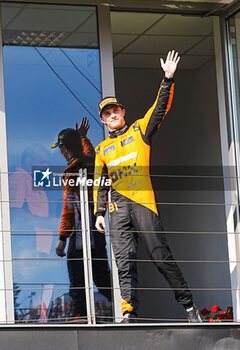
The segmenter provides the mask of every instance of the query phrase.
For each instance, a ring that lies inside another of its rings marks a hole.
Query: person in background
[[[87,168],[88,173],[93,173],[94,149],[86,135],[89,125],[85,117],[79,128],[76,124],[78,131],[70,128],[64,129],[59,133],[57,142],[50,147],[55,148],[59,148],[68,165],[64,171],[64,205],[59,232],[59,239],[56,245],[56,254],[62,258],[66,255],[65,250],[67,239],[70,238],[67,254],[67,264],[70,282],[70,293],[73,303],[72,317],[76,320],[86,317],[86,304],[84,276],[83,253],[81,227],[80,200],[80,192],[79,185],[69,186],[69,179],[76,181],[80,168]],[[111,301],[111,289],[110,274],[107,257],[105,237],[97,232],[91,231],[92,260],[93,272],[93,279],[101,294]],[[94,227],[93,203],[92,191],[89,191],[89,203],[90,225],[92,230]]]

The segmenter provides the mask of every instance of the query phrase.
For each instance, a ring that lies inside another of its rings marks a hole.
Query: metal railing
[[[96,229],[90,228],[89,221],[89,205],[94,203],[88,199],[88,190],[85,186],[80,185],[80,201],[82,232],[82,241],[83,257],[69,258],[60,259],[56,257],[29,257],[25,256],[17,257],[13,256],[11,260],[4,259],[0,259],[0,263],[9,264],[13,264],[15,269],[21,263],[38,264],[49,262],[49,269],[51,269],[51,262],[61,262],[65,264],[70,261],[83,261],[84,271],[85,287],[72,287],[67,283],[54,282],[48,283],[43,282],[36,283],[16,281],[12,289],[15,301],[15,323],[43,323],[47,322],[59,323],[72,322],[93,324],[113,322],[120,319],[113,311],[113,307],[110,301],[103,300],[96,303],[94,293],[97,290],[93,283],[93,277],[92,262],[108,261],[110,264],[115,263],[115,258],[110,256],[107,258],[98,258],[92,257],[91,248],[91,232],[97,232]],[[29,298],[29,305],[34,297],[36,292],[42,292],[48,290],[52,290],[62,292],[62,303],[58,310],[56,301],[59,297],[55,297],[55,301],[51,300],[52,305],[43,307],[42,304],[37,307],[19,307],[18,293],[25,292],[32,292],[25,298]],[[171,230],[164,231],[165,235],[173,236],[177,235],[197,237],[201,236],[204,240],[207,236],[217,238],[229,235],[239,237],[239,233],[236,227],[236,231],[229,232],[228,230],[199,231]],[[72,290],[80,290],[85,289],[87,314],[76,319],[71,314],[71,301],[68,292]],[[231,207],[238,208],[239,204],[235,202],[230,203],[218,202],[158,202],[155,204],[167,207],[179,206],[187,208],[190,207],[213,207],[225,209]],[[211,259],[207,258],[201,259],[176,259],[173,261],[180,264],[196,266],[197,264],[226,265],[234,264],[236,266],[240,264],[240,259],[222,259],[220,255],[219,259]],[[191,291],[195,292],[214,293],[220,293],[239,292],[240,288],[232,286],[226,286],[212,287],[190,286]],[[12,239],[35,237],[36,233],[36,229],[17,229],[16,227],[10,229]],[[139,322],[166,322],[187,321],[182,318],[138,317]],[[142,292],[150,293],[168,292],[173,289],[169,287],[145,287],[141,286],[133,289]],[[37,235],[39,237],[58,237],[58,231],[56,226],[56,229],[40,229]],[[141,259],[127,259],[131,262],[136,262],[139,264],[165,263],[165,260]],[[49,200],[45,201],[29,200],[23,202],[30,204],[64,203],[64,200]],[[97,285],[99,291],[109,288],[113,291],[119,291],[119,286],[116,286],[116,280],[111,287]],[[17,200],[11,199],[7,201],[2,200],[1,203],[22,203],[22,200]],[[144,234],[156,233],[160,235],[164,232],[147,230]],[[86,169],[79,174],[80,178],[87,177]],[[237,180],[237,177],[220,177],[224,180]],[[9,234],[9,230],[2,229],[1,234]],[[130,232],[137,235],[139,231],[134,230],[130,230]],[[76,229],[70,229],[71,233],[79,231]],[[64,303],[63,298],[68,298],[68,302]],[[154,175],[153,176],[166,177],[167,175]],[[189,175],[182,175],[181,177],[189,178]],[[137,204],[153,204],[151,203],[143,202]],[[207,177],[205,176],[193,176],[196,178]],[[43,310],[46,317],[42,318]],[[175,175],[168,176],[174,178]],[[51,285],[48,289],[48,284]]]

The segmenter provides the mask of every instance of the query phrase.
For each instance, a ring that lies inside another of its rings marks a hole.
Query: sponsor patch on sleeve
[[[121,145],[122,147],[132,142],[134,142],[134,138],[135,137],[131,136],[127,138],[122,141],[121,140]]]
[[[140,129],[140,128],[137,122],[133,125],[134,132],[135,131],[141,130]]]

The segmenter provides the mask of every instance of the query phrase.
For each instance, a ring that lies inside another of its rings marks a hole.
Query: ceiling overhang
[[[186,1],[180,0],[114,0],[39,0],[25,0],[24,3],[39,3],[75,5],[93,5],[106,6],[113,10],[141,11],[148,12],[178,13],[193,14],[204,16],[214,15],[218,15],[225,11],[230,7],[235,4],[239,3],[239,0],[190,0]],[[10,0],[0,1],[1,2],[10,2],[23,3],[23,1]]]

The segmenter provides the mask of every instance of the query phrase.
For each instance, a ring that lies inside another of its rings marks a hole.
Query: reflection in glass
[[[95,147],[103,138],[103,128],[98,116],[97,105],[101,97],[100,69],[95,7],[60,6],[21,4],[4,4],[2,14],[3,19],[4,61],[9,177],[14,286],[15,313],[16,321],[23,322],[41,322],[66,320],[72,316],[72,303],[69,293],[69,282],[66,259],[57,257],[55,251],[64,199],[62,188],[52,191],[46,189],[34,190],[32,167],[50,168],[55,165],[65,167],[66,163],[59,152],[50,149],[60,130],[70,127],[74,128],[75,122],[79,122],[86,115],[90,123],[89,138]],[[94,288],[96,313],[101,317],[111,315],[111,303]],[[69,15],[72,20],[66,20]]]
[[[29,4],[11,3],[1,3],[3,35],[3,41],[5,45],[31,46],[54,47],[87,48],[98,48],[98,40],[97,25],[96,8],[92,6],[73,6]]]
[[[232,71],[232,76],[234,89],[233,98],[234,96],[233,103],[233,107],[235,111],[237,117],[238,131],[238,136],[240,133],[240,13],[238,13],[229,20],[230,43],[231,45],[231,62],[233,70]]]
[[[239,148],[240,128],[240,12],[234,16],[230,18],[228,23],[229,25],[229,35],[230,43],[229,47],[230,51],[231,80],[231,84],[232,92],[231,90],[232,104],[233,116],[234,120],[235,132],[235,136],[236,140],[235,145],[237,153],[236,161],[237,165],[238,177],[239,180],[240,168],[239,154],[240,150]]]

